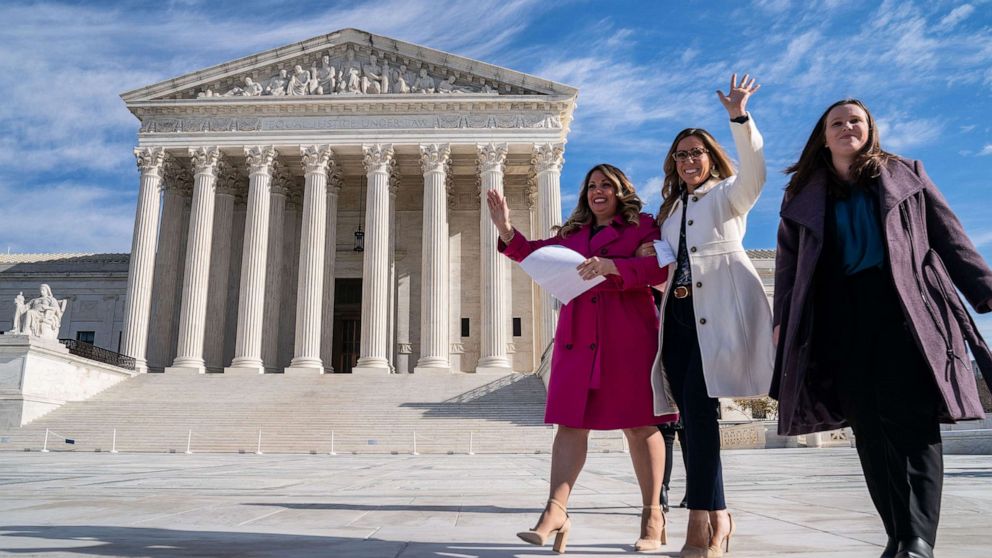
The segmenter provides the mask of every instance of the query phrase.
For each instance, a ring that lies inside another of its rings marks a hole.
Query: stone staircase
[[[477,376],[473,374],[360,376],[332,375],[306,377],[271,374],[247,377],[216,374],[189,376],[143,374],[115,386],[86,401],[70,403],[22,428],[0,433],[0,451],[38,451],[44,448],[47,429],[49,451],[107,451],[132,452],[255,453],[260,448],[263,453],[413,453],[415,441],[417,453],[545,453],[550,450],[552,431],[543,421],[545,387],[535,375]],[[621,432],[593,432],[590,451],[622,451]],[[62,438],[76,441],[67,445]]]

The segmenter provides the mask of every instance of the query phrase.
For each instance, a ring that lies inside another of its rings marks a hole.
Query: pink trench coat
[[[590,238],[590,226],[586,225],[564,238],[558,237],[530,242],[517,230],[509,245],[499,242],[499,250],[515,261],[520,261],[539,248],[549,245],[563,245],[587,257],[597,256],[614,260],[620,275],[613,275],[562,307],[555,336],[546,408],[545,421],[570,427],[605,430],[639,427],[677,420],[678,414],[654,416],[651,371],[658,344],[659,317],[649,287],[666,281],[667,268],[659,268],[654,257],[636,258],[634,254],[639,244],[659,239],[659,231],[652,216],[641,213],[639,225],[628,224],[619,216],[605,229]]]

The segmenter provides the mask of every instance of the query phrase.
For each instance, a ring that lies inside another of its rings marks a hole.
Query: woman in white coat
[[[745,107],[750,96],[760,87],[746,74],[738,85],[736,74],[732,75],[729,94],[717,93],[730,117],[730,126],[741,163],[737,173],[725,151],[707,131],[696,128],[685,129],[675,137],[664,164],[663,200],[658,216],[662,238],[678,256],[669,269],[669,281],[663,301],[660,347],[651,376],[655,394],[655,415],[681,411],[687,440],[687,505],[690,510],[687,539],[680,556],[706,558],[724,555],[735,526],[724,501],[718,418],[720,397],[757,397],[768,393],[773,365],[770,309],[758,275],[742,246],[748,213],[760,195],[766,177],[762,138]]]

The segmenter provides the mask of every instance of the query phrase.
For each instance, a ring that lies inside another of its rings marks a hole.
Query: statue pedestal
[[[56,341],[41,339],[24,335],[0,335],[0,429],[16,428],[28,423],[59,407],[66,402],[84,400],[115,384],[136,374],[132,371],[70,354],[67,348]]]

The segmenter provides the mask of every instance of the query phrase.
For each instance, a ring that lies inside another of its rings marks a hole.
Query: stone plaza
[[[513,534],[532,526],[546,495],[549,455],[339,456],[317,455],[192,455],[188,454],[0,453],[0,555],[59,557],[163,557],[172,556],[408,558],[481,558],[554,556],[549,546],[538,548],[522,544]],[[742,450],[724,452],[729,505],[739,527],[729,556],[740,558],[876,558],[885,536],[870,503],[853,448]],[[617,452],[590,456],[569,504],[573,525],[566,556],[601,558],[632,556],[641,502],[628,455]],[[992,467],[985,456],[946,456],[946,477],[937,553],[943,558],[987,557],[988,534],[992,529]],[[687,511],[674,508],[669,514],[669,543],[653,555],[676,556],[684,538]],[[678,452],[671,490],[677,501],[685,485]]]

